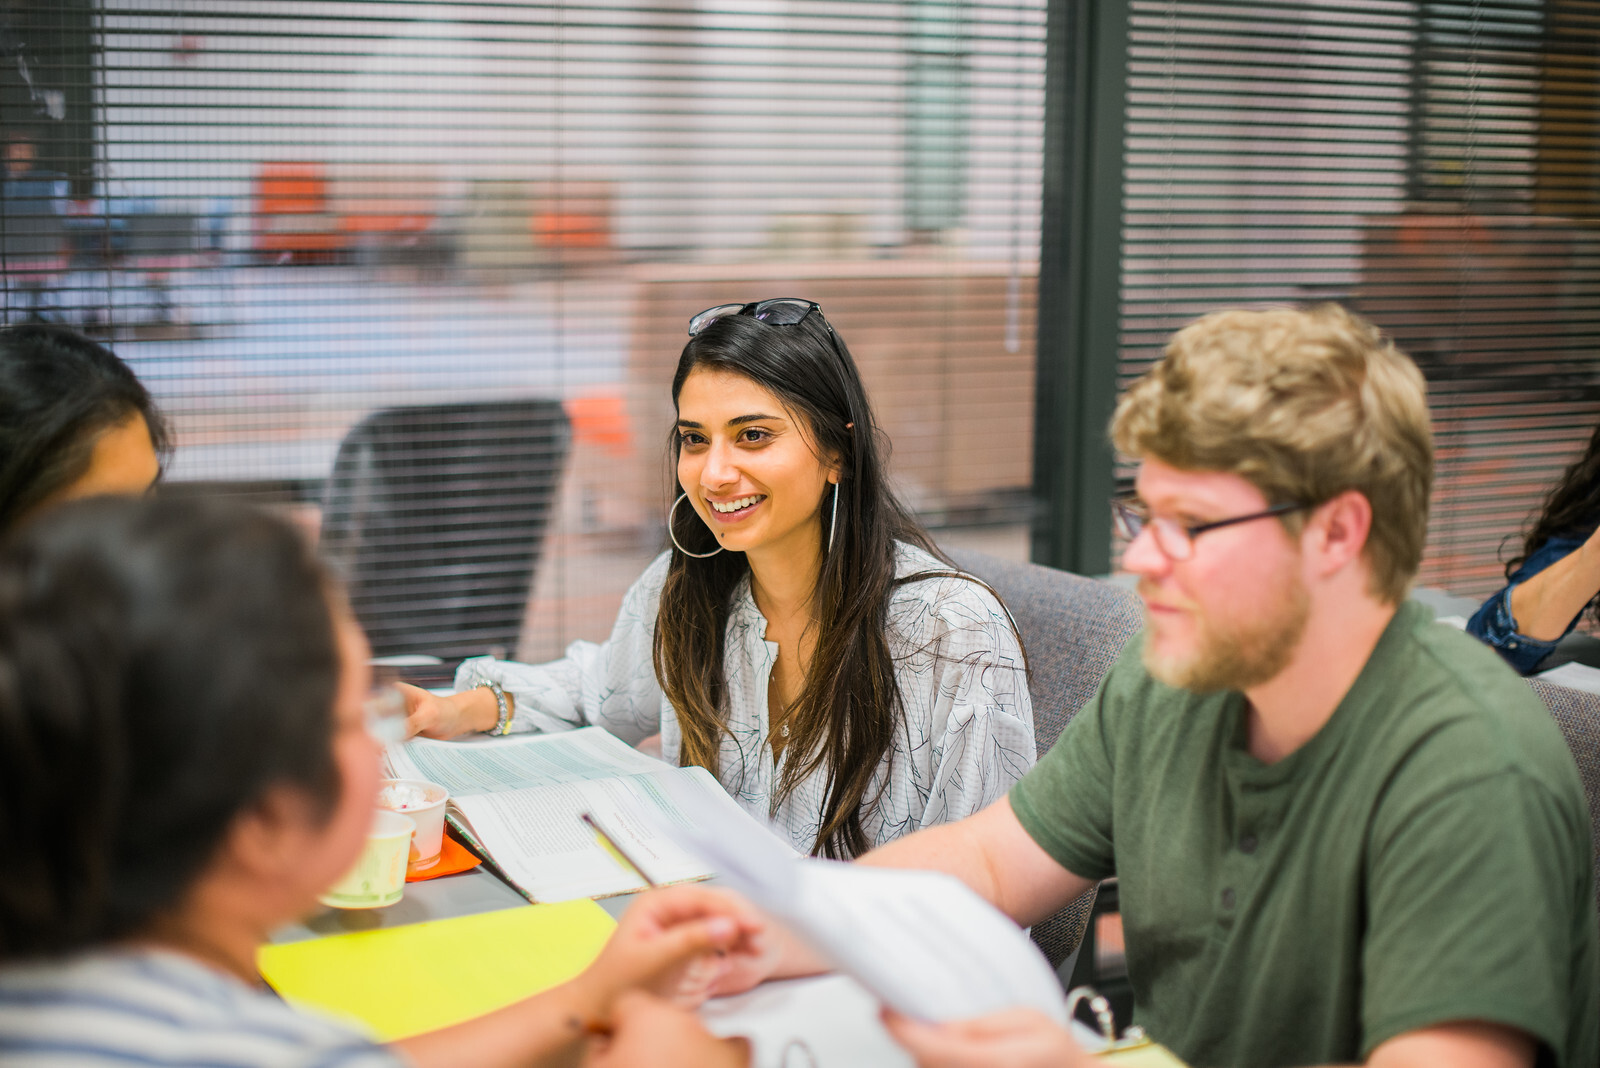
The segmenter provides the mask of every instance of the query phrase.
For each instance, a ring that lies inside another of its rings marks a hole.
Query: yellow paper
[[[1096,1055],[1097,1060],[1108,1063],[1116,1068],[1186,1068],[1183,1062],[1162,1045],[1152,1042],[1146,1042],[1138,1045],[1119,1049],[1113,1049]]]
[[[268,983],[289,1001],[358,1022],[382,1041],[399,1039],[465,1021],[554,986],[578,974],[594,960],[615,926],[615,921],[593,901],[582,899],[563,903],[532,905],[449,919],[261,947],[257,966]]]

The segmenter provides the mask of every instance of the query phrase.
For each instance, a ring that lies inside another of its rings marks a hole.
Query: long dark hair
[[[1554,537],[1584,539],[1600,525],[1600,425],[1597,426],[1584,452],[1566,471],[1547,496],[1540,514],[1525,537],[1520,554],[1506,564],[1507,579],[1540,547]],[[1600,595],[1591,600],[1584,610],[1594,624],[1600,625]]]
[[[0,883],[0,961],[67,952],[135,936],[180,902],[236,819],[276,783],[300,787],[324,816],[331,811],[340,785],[332,754],[333,710],[340,665],[327,581],[307,544],[286,522],[257,511],[213,501],[102,498],[67,504],[23,526],[0,552],[0,852],[8,871]]]
[[[149,394],[128,366],[108,349],[68,328],[45,325],[29,325],[0,329],[0,532],[8,529],[41,502],[77,480],[88,468],[97,436],[137,414],[145,419],[155,451],[163,457],[170,449],[168,429]]]
[[[743,315],[720,318],[685,345],[671,387],[675,405],[688,374],[700,368],[736,373],[769,391],[806,422],[816,455],[839,457],[838,516],[831,515],[833,494],[824,495],[820,522],[835,529],[833,548],[825,551],[814,602],[818,636],[790,723],[789,754],[773,800],[775,806],[814,774],[826,775],[825,803],[814,853],[837,858],[856,856],[870,847],[860,818],[879,798],[867,796],[875,771],[890,748],[902,712],[893,656],[886,637],[887,612],[896,580],[896,542],[908,542],[949,563],[887,485],[887,444],[879,434],[853,359],[818,311],[795,325],[774,326]],[[729,551],[699,560],[674,549],[661,597],[654,643],[655,670],[664,692],[677,711],[682,734],[680,762],[718,772],[720,743],[727,730],[724,638],[734,590],[749,569],[744,553]],[[691,552],[711,551],[716,539],[690,508],[674,509],[673,534]]]

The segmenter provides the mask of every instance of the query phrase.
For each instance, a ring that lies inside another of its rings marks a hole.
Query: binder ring
[[[669,537],[676,548],[686,556],[697,558],[705,558],[713,556],[725,550],[720,545],[715,550],[705,553],[692,552],[683,547],[676,537],[673,527],[676,509],[688,497],[685,491],[674,502],[669,508],[667,519]]]
[[[1080,1004],[1087,1001],[1090,1011],[1095,1017],[1098,1028],[1108,1045],[1116,1041],[1114,1022],[1109,1001],[1092,988],[1087,986],[1080,986],[1068,992],[1066,1006],[1069,1019],[1075,1018]]]

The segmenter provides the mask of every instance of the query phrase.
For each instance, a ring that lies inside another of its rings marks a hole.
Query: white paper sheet
[[[961,1019],[1013,1007],[1033,1007],[1066,1024],[1064,999],[1054,971],[1018,926],[952,876],[929,872],[905,871],[785,856],[776,838],[762,828],[725,819],[720,809],[689,793],[675,795],[688,821],[658,828],[704,860],[722,881],[780,920],[838,968],[898,1011],[936,1022]]]
[[[720,1036],[742,1035],[752,1041],[755,1068],[912,1068],[913,1060],[893,1040],[878,1018],[879,1000],[848,976],[834,975],[767,982],[741,995],[715,999],[702,1006],[699,1016],[711,1032]]]
[[[418,738],[388,748],[387,758],[394,777],[423,779],[444,785],[453,798],[514,789],[601,779],[613,776],[652,772],[670,765],[638,752],[600,727],[591,727],[558,734],[535,734],[459,742]]]

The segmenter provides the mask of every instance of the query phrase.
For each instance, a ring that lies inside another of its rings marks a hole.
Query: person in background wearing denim
[[[1507,564],[1507,585],[1488,598],[1468,622],[1467,631],[1496,649],[1519,673],[1531,674],[1587,611],[1592,621],[1600,623],[1600,430],[1598,426],[1583,455],[1571,465],[1547,498],[1539,518],[1523,542],[1521,553]]]

